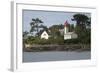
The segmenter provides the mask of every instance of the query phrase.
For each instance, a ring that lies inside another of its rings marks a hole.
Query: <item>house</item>
[[[69,32],[69,30],[68,25],[69,25],[67,21],[64,23],[64,40],[71,39],[79,38],[78,37],[78,35],[74,32]]]
[[[78,37],[78,35],[74,32],[69,32],[65,34],[64,35],[64,40],[70,39],[74,39]]]
[[[41,39],[48,39],[49,37],[48,33],[45,31],[43,31],[41,35]]]

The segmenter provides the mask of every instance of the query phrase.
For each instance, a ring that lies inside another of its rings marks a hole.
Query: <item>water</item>
[[[65,61],[70,60],[84,60],[92,58],[91,57],[91,52],[87,51],[81,52],[64,52],[66,51],[62,52],[64,51],[59,52],[55,51],[57,52],[53,51],[55,52],[23,52],[23,62],[41,62],[45,61],[43,62],[48,61],[56,61],[67,60]]]

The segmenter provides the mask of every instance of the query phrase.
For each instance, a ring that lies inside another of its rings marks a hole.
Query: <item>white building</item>
[[[74,39],[78,37],[78,35],[74,32],[69,32],[69,30],[68,25],[67,20],[64,25],[64,40],[70,39]]]
[[[41,39],[48,39],[49,37],[48,33],[45,31],[43,31],[41,35]]]
[[[74,39],[78,37],[76,33],[72,32],[67,32],[69,33],[64,34],[64,40],[70,39]]]

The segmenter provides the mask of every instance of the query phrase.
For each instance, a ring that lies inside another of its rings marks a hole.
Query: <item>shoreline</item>
[[[72,45],[74,44],[68,45],[62,45],[52,44],[50,45],[32,45],[31,47],[27,47],[23,49],[23,51],[30,52],[37,52],[40,51],[38,52],[47,51],[91,51],[91,47],[90,44],[76,44]]]

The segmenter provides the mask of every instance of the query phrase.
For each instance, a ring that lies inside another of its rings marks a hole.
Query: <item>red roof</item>
[[[65,21],[64,26],[68,26],[69,25],[66,19],[66,23]]]

